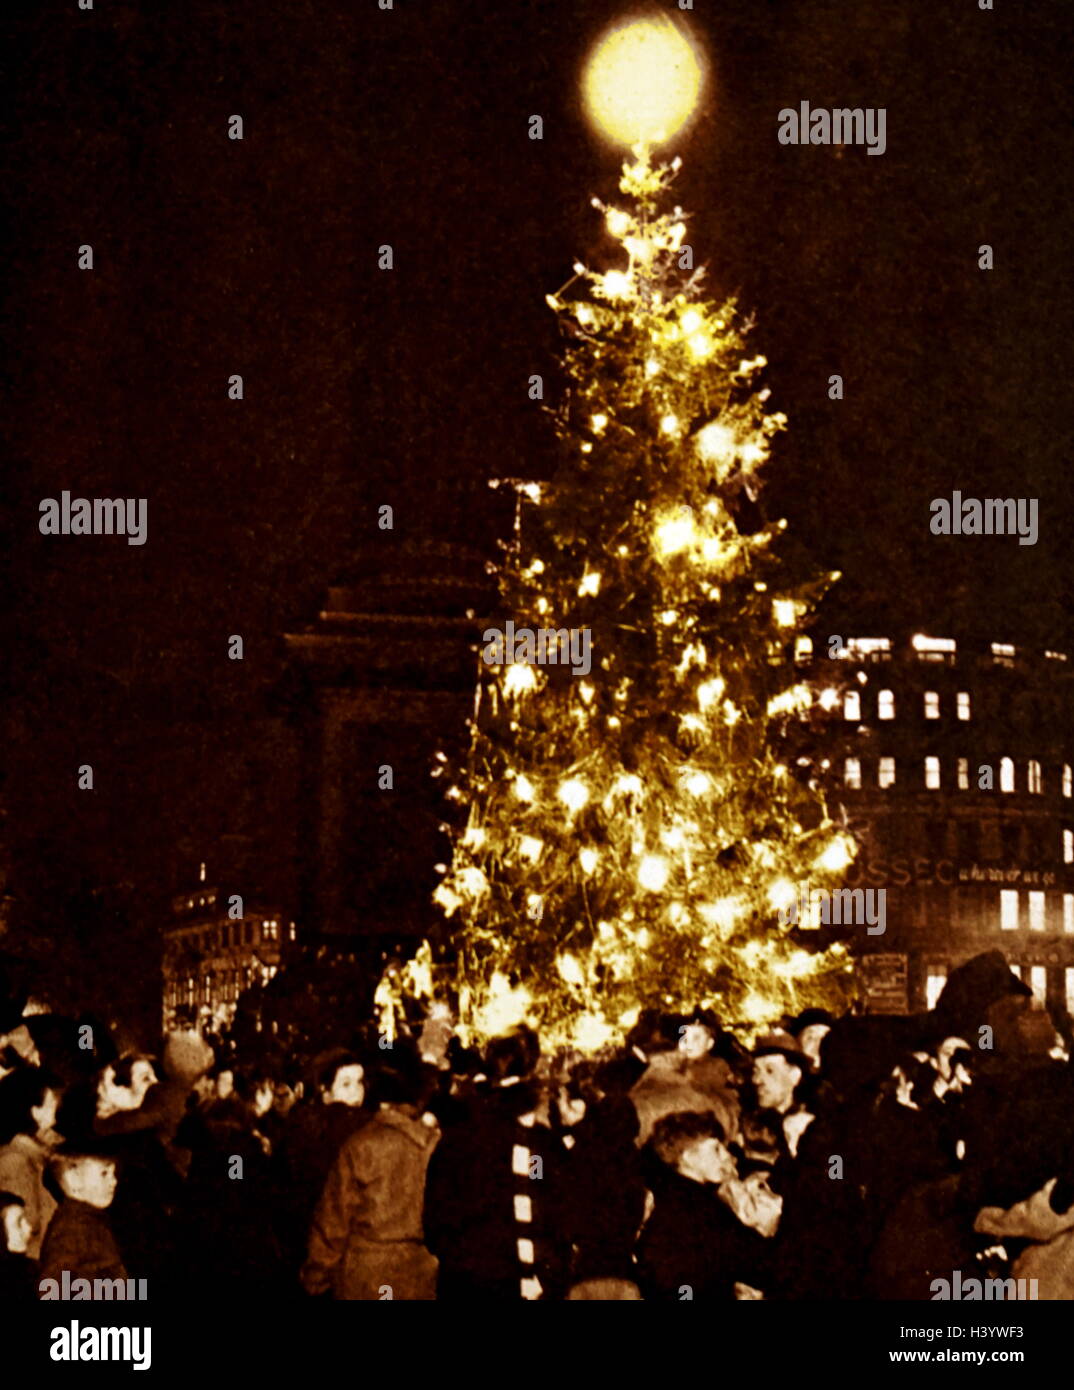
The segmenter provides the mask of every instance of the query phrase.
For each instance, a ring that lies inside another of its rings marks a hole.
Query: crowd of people
[[[194,1032],[172,1033],[157,1057],[127,1052],[89,1074],[35,1036],[34,1019],[9,1018],[0,1042],[0,1299],[184,1296],[437,1300],[931,1299],[978,1285],[991,1297],[1074,1298],[1074,1076],[1063,1039],[997,951],[974,959],[953,973],[936,1008],[919,1015],[876,1017],[805,1011],[747,1043],[710,1013],[644,1014],[620,1050],[597,1059],[543,1052],[538,1035],[522,1026],[474,1050],[451,1035],[433,1050],[408,1035],[388,1040],[356,1028],[354,1046],[326,1051],[299,1078],[249,1060],[220,1057]]]

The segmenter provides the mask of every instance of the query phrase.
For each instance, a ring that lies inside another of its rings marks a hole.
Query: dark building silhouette
[[[495,595],[483,555],[458,542],[397,542],[388,532],[379,547],[358,558],[346,577],[330,587],[317,620],[303,631],[286,635],[304,752],[299,855],[305,877],[301,890],[299,918],[316,936],[412,939],[425,935],[436,918],[431,896],[438,880],[434,866],[449,857],[449,844],[440,827],[447,813],[443,782],[433,776],[439,753],[455,757],[465,749],[476,686],[479,638]]]

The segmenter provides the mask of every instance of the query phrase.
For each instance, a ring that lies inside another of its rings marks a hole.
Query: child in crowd
[[[755,1291],[767,1283],[768,1243],[759,1230],[744,1223],[736,1212],[738,1177],[735,1160],[724,1141],[722,1126],[712,1114],[686,1112],[663,1116],[654,1127],[650,1150],[661,1166],[653,1178],[655,1206],[643,1230],[638,1251],[639,1282],[646,1300],[725,1300],[758,1296]]]
[[[71,1278],[127,1279],[127,1274],[106,1213],[114,1197],[117,1184],[117,1161],[104,1146],[63,1145],[52,1157],[46,1181],[51,1184],[60,1203],[46,1231],[40,1262],[40,1280],[53,1279],[60,1281],[65,1269]]]

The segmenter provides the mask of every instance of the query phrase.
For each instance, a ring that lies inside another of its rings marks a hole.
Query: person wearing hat
[[[787,1031],[777,1030],[760,1037],[754,1047],[751,1079],[757,1102],[756,1109],[744,1124],[747,1153],[753,1147],[758,1158],[768,1153],[773,1159],[782,1152],[794,1157],[803,1133],[814,1117],[797,1095],[800,1085],[813,1069],[810,1057],[801,1050],[796,1039]]]
[[[772,1277],[766,1293],[781,1300],[844,1299],[858,1297],[864,1263],[865,1214],[856,1162],[857,1138],[854,1108],[842,1103],[836,1093],[819,1086],[810,1059],[790,1032],[777,1030],[760,1037],[755,1045],[752,1078],[759,1108],[752,1117],[755,1135],[768,1131],[773,1159],[770,1187],[783,1204],[772,1250]],[[761,1149],[754,1137],[754,1155]]]
[[[818,1008],[809,1008],[800,1013],[788,1026],[788,1031],[796,1040],[798,1047],[810,1060],[812,1068],[816,1073],[821,1070],[821,1047],[824,1040],[831,1031],[834,1020],[832,1015],[826,1010]]]
[[[70,1279],[127,1279],[127,1274],[107,1213],[115,1195],[118,1179],[114,1145],[105,1140],[61,1144],[50,1158],[46,1178],[59,1202],[46,1231],[40,1259],[40,1282],[51,1279],[61,1282],[66,1270]]]

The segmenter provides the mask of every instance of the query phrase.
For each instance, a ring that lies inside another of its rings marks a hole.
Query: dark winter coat
[[[976,1211],[967,1207],[957,1174],[913,1187],[893,1206],[872,1252],[870,1264],[869,1296],[884,1300],[931,1300],[931,1282],[939,1277],[951,1281],[957,1269],[965,1280],[977,1276],[975,1250],[985,1242],[974,1238],[972,1227]]]
[[[851,1142],[859,1132],[860,1117],[856,1107],[834,1107],[827,1113],[816,1116],[800,1137],[795,1157],[784,1151],[770,1176],[770,1185],[783,1202],[779,1226],[773,1240],[773,1272],[768,1291],[771,1297],[799,1300],[840,1300],[860,1297],[865,1257],[865,1207]],[[835,1159],[841,1160],[842,1168],[833,1166]]]
[[[138,1132],[152,1132],[165,1150],[170,1145],[185,1113],[192,1086],[187,1081],[166,1079],[155,1083],[147,1091],[140,1107],[134,1110],[122,1110],[106,1117],[96,1117],[94,1123],[94,1132],[101,1137],[123,1136]]]
[[[563,1247],[555,1221],[556,1194],[563,1149],[560,1140],[541,1124],[523,1125],[520,1117],[532,1112],[537,1099],[526,1083],[491,1089],[475,1101],[468,1118],[446,1130],[430,1162],[426,1187],[424,1222],[427,1247],[440,1260],[441,1272],[438,1297],[442,1300],[483,1296],[500,1299],[520,1299],[523,1279],[539,1279],[545,1298],[563,1295]],[[519,1240],[532,1244],[534,1261],[521,1260]],[[517,1199],[528,1200],[529,1221],[519,1220]]]
[[[865,1115],[855,1142],[850,1145],[847,1176],[858,1185],[863,1197],[867,1230],[866,1244],[872,1246],[896,1201],[911,1187],[949,1175],[953,1166],[947,1149],[938,1111],[932,1106],[916,1109],[900,1104],[892,1097],[886,1096]]]
[[[64,1270],[69,1271],[71,1279],[127,1279],[127,1272],[114,1237],[107,1212],[82,1202],[67,1198],[57,1208],[46,1231],[39,1268],[39,1281],[54,1279],[60,1283]]]
[[[194,1083],[194,1075],[180,1068],[149,1088],[138,1108],[95,1117],[92,1128],[97,1136],[107,1138],[120,1163],[118,1186],[109,1219],[133,1277],[146,1277],[158,1284],[174,1275],[175,1225],[182,1189],[182,1175],[190,1156],[175,1142]]]
[[[288,1117],[284,1136],[274,1155],[282,1201],[280,1209],[280,1236],[286,1259],[296,1271],[304,1260],[312,1216],[330,1170],[344,1142],[369,1121],[370,1113],[367,1109],[335,1103],[326,1104],[317,1099],[297,1105]]]
[[[344,1142],[330,1171],[312,1221],[307,1260],[302,1271],[302,1285],[314,1296],[331,1291],[335,1298],[347,1300],[433,1300],[436,1290],[437,1262],[424,1245],[422,1219],[426,1171],[440,1132],[402,1107],[384,1106],[357,1132]]]
[[[37,1269],[36,1262],[25,1255],[12,1253],[0,1246],[0,1309],[5,1309],[5,1315],[10,1318],[9,1304],[14,1303],[33,1301],[38,1298]]]
[[[188,1177],[182,1197],[179,1259],[188,1287],[200,1287],[208,1296],[225,1297],[236,1288],[271,1292],[272,1281],[280,1278],[280,1249],[273,1225],[277,1204],[276,1173],[244,1107],[215,1112],[221,1117],[214,1123],[198,1112],[187,1117],[179,1131],[179,1140],[191,1153]]]
[[[292,1191],[300,1192],[309,1199],[311,1210],[318,1200],[325,1180],[344,1142],[369,1121],[370,1112],[363,1108],[314,1100],[297,1105],[288,1119],[279,1155]]]
[[[638,1243],[639,1284],[646,1299],[661,1301],[733,1300],[736,1281],[763,1289],[768,1281],[769,1252],[766,1239],[740,1222],[712,1185],[698,1182],[670,1172],[657,1185],[654,1208]]]
[[[646,1193],[636,1141],[638,1123],[634,1107],[625,1096],[611,1096],[591,1106],[582,1121],[570,1131],[560,1172],[554,1228],[565,1244],[564,1258],[569,1284],[598,1279],[634,1280],[633,1248],[644,1217]]]
[[[187,1112],[191,1095],[197,1080],[213,1062],[212,1050],[202,1038],[194,1034],[172,1033],[166,1041],[162,1066],[164,1077],[148,1089],[139,1108],[132,1111],[121,1111],[107,1117],[94,1117],[94,1133],[108,1138],[152,1133],[174,1171],[185,1177],[189,1153],[176,1143],[176,1134]]]
[[[145,1127],[118,1134],[109,1140],[109,1149],[118,1161],[118,1181],[116,1193],[109,1211],[109,1222],[132,1278],[145,1277],[157,1284],[172,1275],[177,1219],[183,1188],[182,1180],[169,1159],[156,1127]],[[141,1112],[122,1112],[135,1117]]]

